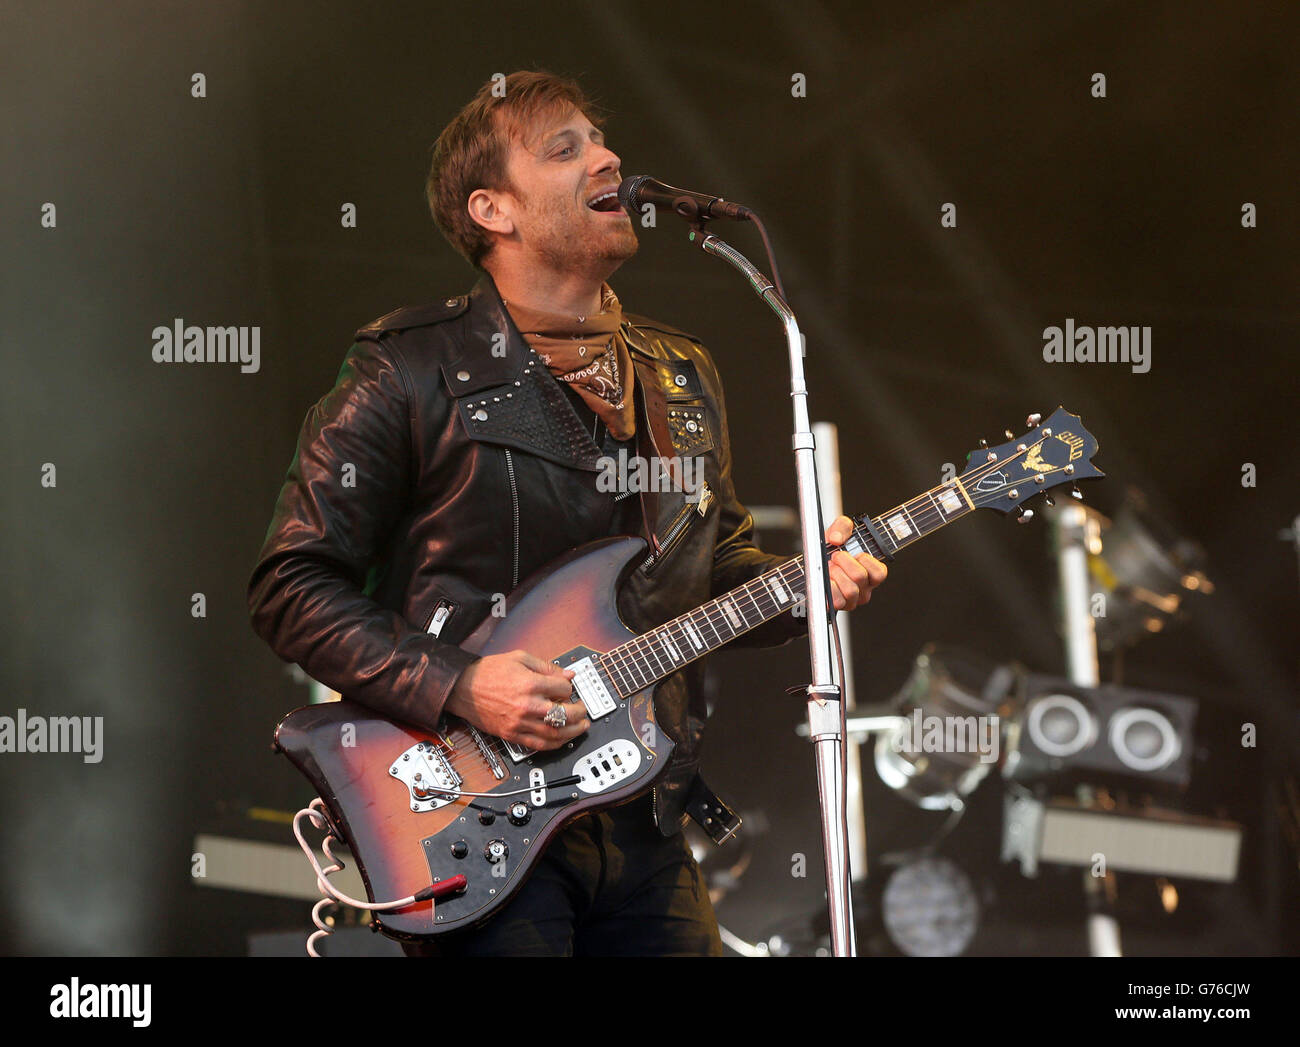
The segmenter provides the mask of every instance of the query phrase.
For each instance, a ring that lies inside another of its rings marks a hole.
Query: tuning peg
[[[977,442],[980,448],[985,449],[988,447],[988,441],[985,439],[981,439]]]
[[[1055,502],[1051,495],[1047,494],[1043,495],[1044,504],[1050,507],[1054,506]]]
[[[1017,519],[1018,523],[1027,523],[1036,515],[1032,509],[1022,508],[1019,513]]]
[[[1026,423],[1027,427],[1033,427],[1038,425],[1041,420],[1041,414],[1036,413],[1032,413],[1027,416]]]
[[[1077,500],[1083,500],[1083,494],[1076,485],[1072,485],[1071,493],[1071,497]]]
[[[1010,428],[1004,430],[1005,437],[1009,440],[1014,439],[1014,434]]]

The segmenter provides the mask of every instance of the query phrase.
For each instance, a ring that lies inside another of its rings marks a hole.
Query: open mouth
[[[622,211],[616,190],[611,190],[589,200],[587,205],[590,209],[606,213]]]

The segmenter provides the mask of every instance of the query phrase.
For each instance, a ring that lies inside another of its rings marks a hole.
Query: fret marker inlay
[[[703,650],[704,645],[698,633],[688,618],[683,621],[683,628],[694,647],[698,650]]]
[[[903,539],[912,533],[912,528],[903,515],[900,513],[894,515],[888,519],[887,523],[898,539]]]
[[[741,629],[743,624],[734,607],[730,600],[722,600],[721,605],[725,613],[733,628],[738,630]]]

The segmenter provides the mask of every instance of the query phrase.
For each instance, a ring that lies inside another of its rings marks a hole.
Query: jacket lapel
[[[457,408],[463,425],[473,440],[520,449],[561,465],[592,472],[600,470],[601,452],[560,387],[518,331],[491,278],[485,273],[471,292],[461,353],[443,365],[444,380],[457,401]]]
[[[473,440],[519,449],[559,464],[591,472],[600,471],[602,453],[561,388],[520,334],[489,275],[484,273],[471,292],[461,352],[443,364],[444,380],[456,399],[460,419]],[[637,378],[634,392],[637,416],[636,452],[648,463],[657,462],[670,469],[675,491],[684,490],[675,466],[674,445],[668,423],[668,410],[653,344],[633,324],[625,321],[623,326]],[[640,492],[644,532],[654,551],[660,550],[656,531],[662,507],[661,495],[653,489]]]

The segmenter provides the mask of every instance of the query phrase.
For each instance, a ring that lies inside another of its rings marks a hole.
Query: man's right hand
[[[503,740],[533,750],[556,749],[586,731],[591,725],[582,701],[571,701],[573,672],[520,650],[482,657],[462,673],[445,704],[446,711]],[[545,716],[558,703],[563,703],[567,721],[565,727],[554,727],[545,722]]]

